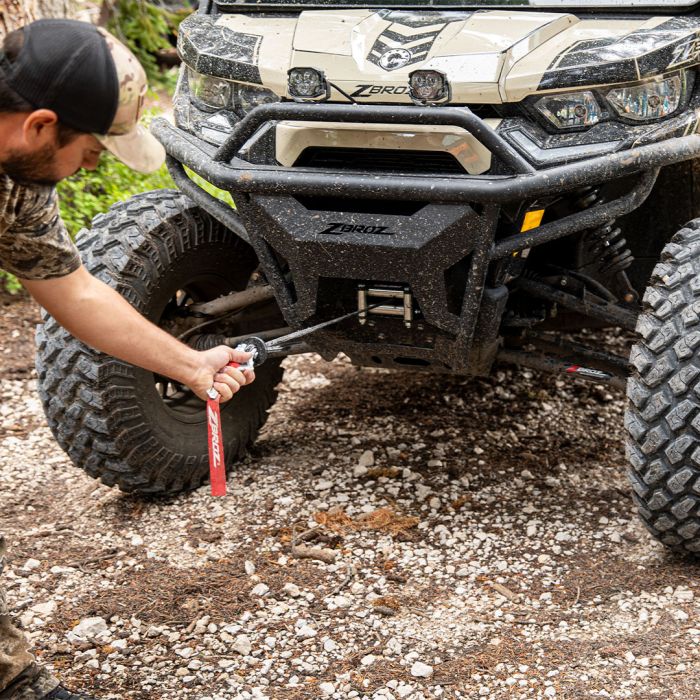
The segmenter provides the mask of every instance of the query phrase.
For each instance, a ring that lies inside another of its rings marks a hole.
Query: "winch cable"
[[[206,410],[211,491],[212,496],[221,497],[226,495],[226,477],[224,448],[220,409],[220,393],[212,387],[207,392]],[[324,328],[369,311],[381,304],[375,304],[364,309],[360,309],[322,323],[266,341],[256,337],[251,337],[239,343],[235,349],[252,353],[247,363],[230,362],[227,366],[238,368],[243,370],[252,369],[265,361],[270,352],[282,352],[291,342]]]

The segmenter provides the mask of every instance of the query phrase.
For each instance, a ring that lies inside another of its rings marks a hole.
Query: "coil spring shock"
[[[634,257],[620,229],[613,222],[585,232],[582,240],[596,265],[601,273],[617,275],[628,269],[634,261]],[[581,210],[592,207],[599,199],[598,189],[591,188],[582,193],[577,202]]]

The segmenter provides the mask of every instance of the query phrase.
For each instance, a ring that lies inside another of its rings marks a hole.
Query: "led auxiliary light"
[[[328,87],[325,78],[321,72],[312,68],[307,68],[300,67],[292,68],[288,73],[288,87],[290,95],[295,98],[304,99],[317,99],[328,95]]]
[[[449,98],[449,86],[445,76],[438,71],[432,70],[418,70],[411,73],[409,77],[410,96],[416,102],[422,104],[437,103],[445,101]]]

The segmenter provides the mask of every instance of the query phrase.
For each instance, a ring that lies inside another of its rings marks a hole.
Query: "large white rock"
[[[318,632],[314,628],[307,624],[305,624],[297,629],[296,636],[304,639],[308,639],[316,636]]]
[[[51,616],[56,611],[57,605],[55,601],[51,600],[45,603],[38,604],[31,606],[30,610],[42,618],[46,618]]]
[[[374,454],[372,450],[367,450],[363,452],[358,461],[358,466],[365,467],[369,467],[374,465]]]
[[[245,635],[239,635],[235,640],[231,648],[242,655],[245,656],[249,655],[252,649],[252,645],[250,639]]]
[[[433,667],[417,660],[411,667],[411,675],[415,677],[430,678],[433,674]]]
[[[108,631],[108,627],[106,621],[101,617],[91,617],[84,619],[66,635],[70,642],[74,642],[78,641],[91,640],[100,635]]]

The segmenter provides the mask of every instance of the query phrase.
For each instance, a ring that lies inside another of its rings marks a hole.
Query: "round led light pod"
[[[297,67],[289,70],[288,75],[288,85],[289,93],[293,98],[308,99],[316,99],[328,95],[328,88],[324,77],[322,73],[314,68],[302,67]]]
[[[418,70],[413,72],[409,76],[409,81],[410,95],[414,102],[422,104],[437,103],[445,101],[449,98],[449,86],[445,76],[441,72],[433,70]]]

